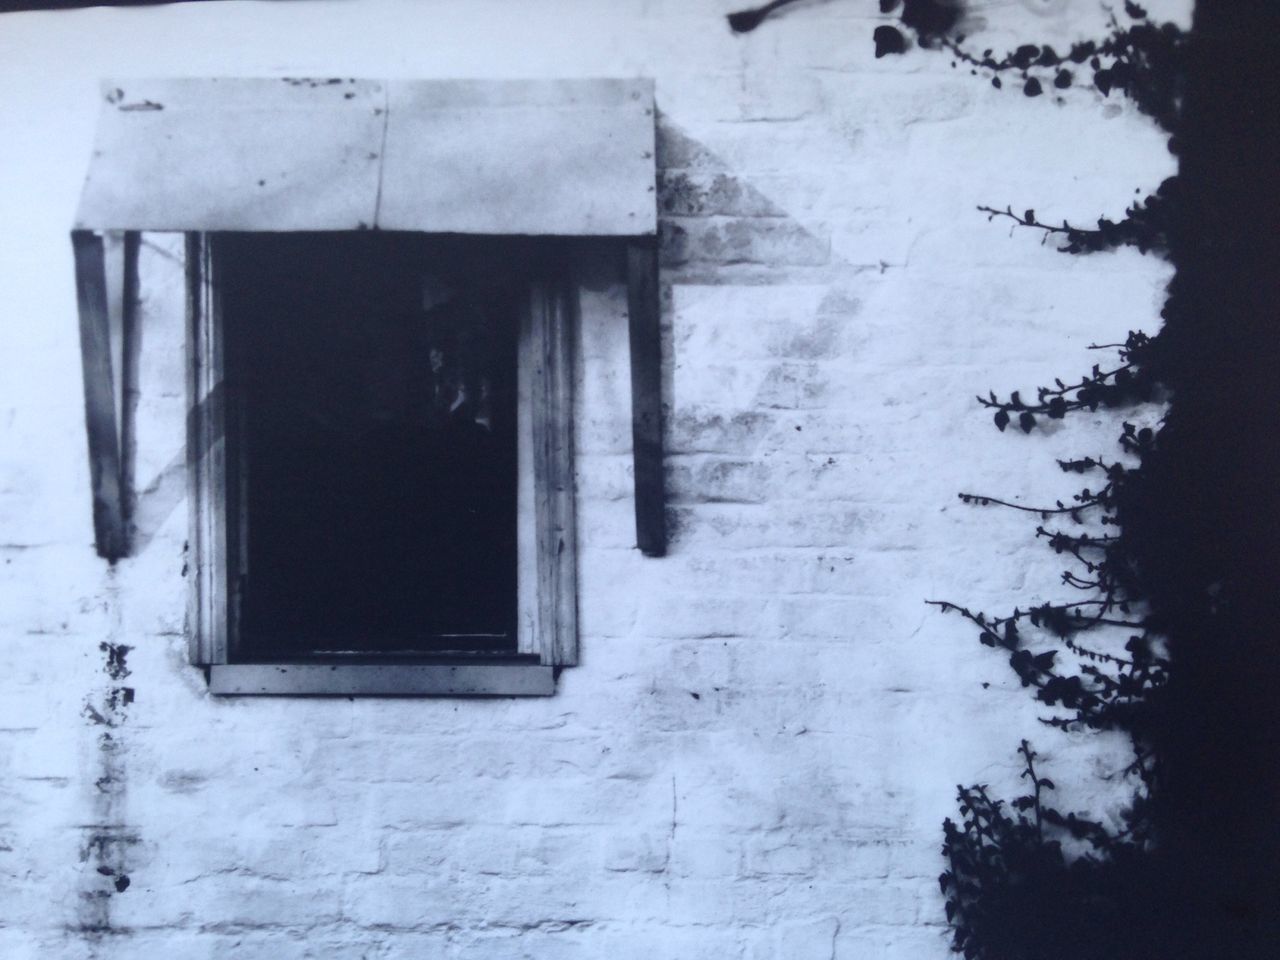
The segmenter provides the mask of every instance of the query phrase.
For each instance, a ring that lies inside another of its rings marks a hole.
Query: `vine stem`
[[[1027,768],[1026,775],[1030,776],[1033,784],[1034,794],[1033,792],[1037,835],[1038,839],[1043,843],[1041,796],[1041,783],[1036,773],[1033,763],[1034,754],[1030,748],[1028,740],[1023,739],[1019,748],[1025,759]]]
[[[1064,223],[1063,227],[1058,227],[1043,223],[1033,218],[1028,219],[1017,215],[1009,208],[1002,210],[984,205],[980,205],[976,208],[981,212],[987,213],[993,218],[997,216],[1011,219],[1021,226],[1039,229],[1051,234],[1082,234],[1097,233],[1098,231],[1074,228]]]
[[[1004,403],[977,395],[976,398],[981,405],[988,408],[1000,408],[1014,410],[1043,410],[1046,405],[1042,402],[1045,397],[1065,397],[1068,393],[1091,387],[1096,387],[1102,384],[1108,379],[1122,372],[1137,369],[1134,363],[1126,363],[1112,370],[1095,372],[1090,378],[1079,384],[1069,386],[1065,385],[1058,389],[1041,388],[1038,392],[1039,402],[1035,405],[1024,404],[1020,401]]]
[[[1039,514],[1043,516],[1054,514],[1072,514],[1085,509],[1103,505],[1102,497],[1109,491],[1110,485],[1097,494],[1072,506],[1059,506],[1052,508],[1039,508],[1014,503],[990,496],[962,492],[956,495],[965,502],[978,501],[980,506],[995,505],[1030,513]]]
[[[734,32],[743,33],[749,32],[755,29],[772,13],[776,10],[789,5],[798,0],[771,0],[773,1],[757,7],[743,10],[728,14],[727,19],[730,27]]]

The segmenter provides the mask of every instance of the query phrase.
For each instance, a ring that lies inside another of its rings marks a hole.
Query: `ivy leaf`
[[[1054,82],[1055,87],[1059,89],[1066,89],[1071,86],[1073,79],[1072,73],[1068,70],[1062,68],[1055,77]]]
[[[1029,223],[1035,222],[1035,214],[1034,209],[1028,208],[1024,213],[1023,219]]]
[[[1004,636],[1001,642],[1006,649],[1013,650],[1017,649],[1019,641],[1019,634],[1015,624],[1011,620],[1005,623]]]
[[[1040,54],[1040,48],[1032,44],[1025,44],[1018,47],[1013,54],[1012,59],[1016,66],[1021,69],[1025,69],[1031,65]]]
[[[880,58],[886,55],[904,53],[906,48],[905,38],[901,32],[892,26],[882,25],[875,29],[873,35],[875,46],[875,57]]]
[[[879,6],[880,12],[886,14],[891,12],[899,6],[901,0],[880,0]]]
[[[1035,97],[1041,95],[1043,91],[1040,81],[1037,78],[1033,77],[1027,80],[1023,92],[1028,97]]]
[[[1066,412],[1066,405],[1065,400],[1061,397],[1055,397],[1048,403],[1048,416],[1052,419],[1064,419]]]
[[[1096,48],[1096,44],[1092,41],[1087,41],[1073,45],[1070,58],[1074,63],[1083,63],[1093,54]]]
[[[1011,421],[1009,415],[1006,410],[1002,409],[997,411],[994,417],[995,424],[1002,433]]]
[[[1025,411],[1020,414],[1019,425],[1024,433],[1028,433],[1032,430],[1036,423],[1035,417],[1030,413]]]

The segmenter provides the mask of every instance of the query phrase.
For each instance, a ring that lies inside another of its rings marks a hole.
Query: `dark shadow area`
[[[0,0],[0,13],[10,12],[70,10],[95,7],[120,7],[169,5],[174,3],[217,2],[217,0]]]
[[[224,240],[219,261],[228,399],[229,521],[241,542],[240,639],[243,657],[274,658],[333,652],[385,653],[514,651],[516,595],[516,349],[518,289],[506,250],[498,242],[377,233],[235,235]]]
[[[1280,136],[1280,64],[1273,49],[1280,32],[1280,8],[1267,0],[1199,0],[1189,53],[1181,134],[1176,145],[1182,194],[1169,251],[1177,272],[1170,289],[1157,363],[1175,398],[1155,451],[1144,461],[1145,484],[1126,509],[1125,526],[1138,543],[1154,606],[1166,620],[1173,663],[1157,736],[1164,785],[1154,813],[1161,837],[1158,904],[1169,918],[1168,957],[1272,958],[1280,949],[1280,645],[1277,641],[1276,599],[1280,589],[1280,452],[1276,420],[1280,413],[1280,203],[1276,175]]]

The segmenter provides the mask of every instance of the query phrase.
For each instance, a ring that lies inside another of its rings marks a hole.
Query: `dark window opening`
[[[235,610],[233,647],[237,660],[501,653],[516,652],[517,334],[523,268],[516,245],[498,239],[371,233],[228,234],[221,239],[218,265],[227,394],[229,593]]]

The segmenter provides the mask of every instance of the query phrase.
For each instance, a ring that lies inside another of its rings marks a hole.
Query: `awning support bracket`
[[[87,230],[74,230],[72,235],[84,386],[86,420],[96,548],[98,555],[114,563],[127,553],[127,531],[124,505],[118,388],[112,364],[113,343],[121,342],[123,331],[113,331],[113,319],[109,307],[104,240],[102,236]],[[118,326],[122,321],[118,315],[114,322]]]
[[[645,556],[660,557],[666,553],[666,537],[662,425],[661,339],[656,237],[643,237],[630,240],[627,245],[627,277],[631,376],[635,506],[637,546]]]

